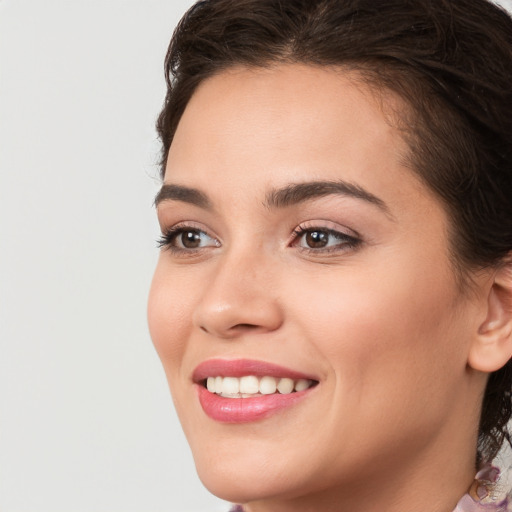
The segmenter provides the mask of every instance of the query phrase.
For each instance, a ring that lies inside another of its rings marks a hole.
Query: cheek
[[[371,273],[344,272],[342,277],[334,275],[317,278],[306,300],[296,299],[295,311],[310,339],[331,369],[339,393],[348,394],[351,406],[361,408],[371,421],[384,410],[383,404],[393,408],[397,414],[410,414],[412,409],[423,409],[428,402],[436,402],[435,407],[439,412],[450,403],[451,388],[464,374],[466,366],[465,343],[468,338],[465,323],[454,314],[457,292],[451,274],[429,266],[407,273],[406,265],[394,264],[371,267],[376,271]],[[290,293],[290,297],[300,297],[299,290]]]
[[[163,264],[159,262],[156,269],[151,286],[148,301],[148,323],[152,341],[165,369],[168,378],[183,360],[190,323],[190,310],[191,306],[185,295],[180,292],[181,288],[171,276],[171,272],[166,272]]]

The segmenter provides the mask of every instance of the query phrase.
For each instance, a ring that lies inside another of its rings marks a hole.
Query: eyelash
[[[194,226],[180,225],[176,225],[164,231],[161,236],[157,241],[158,248],[168,250],[177,255],[192,255],[208,247],[218,247],[220,244],[215,238],[211,237],[203,230]],[[302,252],[317,254],[328,254],[357,248],[363,242],[359,237],[347,234],[330,228],[319,226],[307,226],[309,227],[299,226],[293,232],[291,243],[292,246],[297,246],[302,239],[309,234],[318,233],[324,234],[340,241],[331,247],[315,248],[309,247],[297,247]],[[177,247],[175,244],[178,237],[186,233],[194,233],[197,235],[205,235],[215,241],[217,244],[204,247],[190,248]]]
[[[320,233],[325,234],[338,240],[340,242],[331,247],[322,248],[300,247],[298,248],[303,252],[318,254],[328,254],[357,248],[362,242],[362,240],[356,236],[351,235],[329,228],[321,226],[307,226],[309,227],[300,226],[294,229],[292,243],[296,246],[307,234]]]
[[[193,233],[201,235],[202,234],[207,236],[213,240],[215,240],[214,238],[209,236],[204,230],[193,226],[181,225],[177,225],[165,230],[157,241],[157,248],[168,250],[178,255],[194,254],[205,247],[193,248],[187,248],[177,247],[175,244],[179,236],[185,233]]]

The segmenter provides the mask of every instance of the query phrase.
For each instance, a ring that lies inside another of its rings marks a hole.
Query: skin
[[[475,470],[476,434],[486,375],[467,364],[472,344],[488,313],[484,306],[493,279],[484,271],[475,276],[471,294],[462,293],[450,261],[447,214],[438,200],[405,165],[408,147],[383,113],[382,103],[345,71],[294,65],[280,65],[265,69],[231,69],[204,82],[193,95],[180,122],[170,150],[164,183],[196,188],[208,197],[209,208],[180,199],[164,199],[157,204],[158,218],[163,232],[179,224],[200,233],[199,249],[180,248],[179,236],[161,251],[150,294],[148,313],[151,335],[166,373],[177,411],[190,444],[201,480],[216,496],[243,504],[248,512],[352,511],[450,512],[471,484]],[[264,360],[315,376],[319,383],[302,402],[258,422],[233,425],[210,420],[201,409],[191,375],[197,364],[212,358]],[[381,205],[346,194],[330,194],[286,206],[265,205],[269,191],[297,183],[341,180],[359,187],[380,199]],[[337,230],[360,240],[354,244],[330,235],[328,249],[308,248],[306,235],[293,235],[298,226],[304,229]],[[390,93],[383,99],[389,105],[400,104]]]

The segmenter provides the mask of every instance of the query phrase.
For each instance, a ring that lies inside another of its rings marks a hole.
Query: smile
[[[311,376],[267,362],[248,360],[232,360],[214,359],[201,363],[195,370],[192,378],[195,384],[200,404],[205,414],[210,418],[216,421],[226,423],[243,423],[252,422],[264,419],[284,409],[288,409],[301,401],[312,392],[319,382]]]
[[[277,393],[282,394],[288,394],[303,391],[309,388],[313,385],[314,381],[307,379],[299,379],[295,380],[286,377],[278,378],[270,376],[265,376],[260,378],[256,376],[230,377],[216,376],[218,377],[208,377],[206,380],[206,387],[209,392],[219,395],[225,398],[250,398],[265,395],[269,395]]]

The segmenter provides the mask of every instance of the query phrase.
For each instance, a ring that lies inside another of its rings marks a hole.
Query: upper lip
[[[211,359],[203,362],[198,365],[193,372],[192,378],[194,382],[198,383],[210,377],[215,377],[219,376],[224,377],[241,377],[250,375],[259,376],[270,376],[278,378],[289,378],[295,380],[301,379],[318,380],[318,379],[310,375],[272,363],[263,361],[246,359]]]

